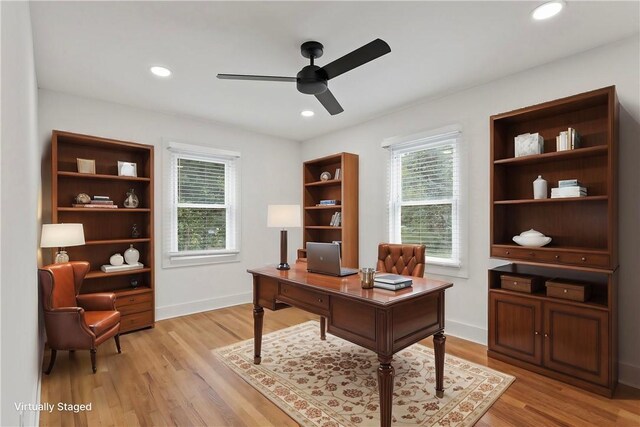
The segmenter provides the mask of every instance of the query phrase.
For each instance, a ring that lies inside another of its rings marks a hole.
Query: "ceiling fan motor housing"
[[[322,93],[327,90],[328,85],[326,73],[319,67],[315,65],[307,65],[297,75],[297,88],[299,92],[306,94],[310,94],[314,95]]]

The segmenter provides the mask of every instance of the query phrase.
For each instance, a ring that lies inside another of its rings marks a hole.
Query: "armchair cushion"
[[[119,323],[120,319],[120,312],[116,311],[85,311],[84,315],[84,319],[88,327],[97,337],[106,332]]]
[[[83,294],[77,296],[77,305],[83,308],[88,311],[109,311],[116,310],[115,304],[116,298],[114,293],[93,293],[91,294]]]

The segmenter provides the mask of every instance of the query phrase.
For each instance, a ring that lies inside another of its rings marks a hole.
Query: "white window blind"
[[[170,201],[168,208],[170,217],[167,244],[169,257],[197,257],[201,260],[208,255],[212,256],[239,252],[238,243],[237,169],[238,155],[218,150],[207,150],[201,147],[191,149],[183,144],[174,144],[169,147],[169,171],[168,176],[169,192],[168,197]]]
[[[457,131],[407,140],[386,146],[390,149],[390,198],[389,202],[390,240],[395,243],[426,244],[426,259],[428,263],[450,266],[460,266],[460,243],[459,216],[460,184],[460,149],[459,145],[460,133]]]

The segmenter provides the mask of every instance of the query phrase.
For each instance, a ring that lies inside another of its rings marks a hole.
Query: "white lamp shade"
[[[83,228],[83,224],[70,223],[68,224],[43,224],[42,229],[41,242],[40,246],[44,248],[55,247],[67,247],[84,245],[85,243]]]
[[[300,205],[268,205],[268,215],[267,222],[268,227],[288,228],[293,227],[301,227],[301,214]]]

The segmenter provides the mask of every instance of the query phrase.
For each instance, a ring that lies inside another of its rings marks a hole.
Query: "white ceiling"
[[[426,98],[479,84],[629,36],[640,31],[639,2],[569,2],[562,13],[549,21],[533,22],[529,13],[539,2],[300,2],[35,2],[31,3],[37,76],[39,87],[123,104],[208,119],[294,140],[303,140],[368,120]],[[313,96],[300,94],[292,83],[217,80],[216,73],[294,76],[309,61],[300,55],[299,44],[312,39],[325,44],[325,54],[316,63],[321,66],[378,37],[389,43],[393,52],[330,81],[329,86],[345,111],[330,117]],[[165,65],[173,71],[173,77],[164,80],[151,75],[147,69],[152,65]],[[299,113],[306,108],[317,112],[314,118],[302,118]]]

